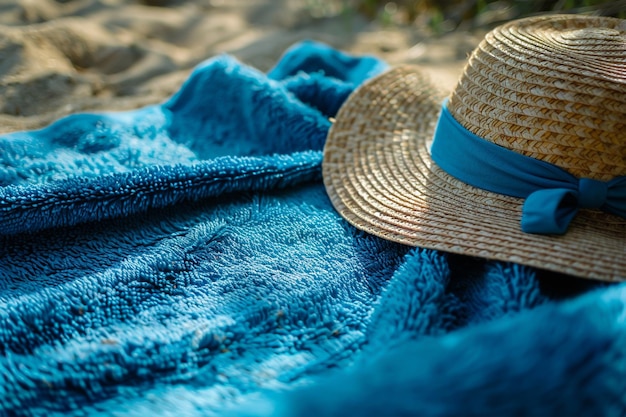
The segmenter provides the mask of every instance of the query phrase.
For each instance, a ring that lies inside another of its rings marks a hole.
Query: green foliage
[[[482,27],[500,23],[503,21],[526,16],[545,13],[583,13],[626,18],[626,0],[397,0],[393,1],[385,0],[309,0],[309,3],[332,5],[334,10],[340,10],[344,13],[359,13],[371,19],[376,19],[385,24],[399,23],[403,24],[412,23],[418,20],[429,25],[434,32],[439,33],[454,29],[462,25],[472,27]]]

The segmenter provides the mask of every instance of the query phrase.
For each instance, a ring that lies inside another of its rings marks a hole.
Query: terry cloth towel
[[[616,416],[626,414],[626,287],[585,281],[500,262],[490,262],[394,244],[355,230],[337,215],[324,192],[320,174],[321,150],[333,115],[354,87],[387,67],[372,57],[351,57],[318,43],[306,42],[292,47],[267,75],[224,55],[199,65],[178,93],[164,103],[131,112],[72,115],[41,130],[0,136],[0,415],[206,416],[211,415],[289,416],[390,415],[573,415]]]

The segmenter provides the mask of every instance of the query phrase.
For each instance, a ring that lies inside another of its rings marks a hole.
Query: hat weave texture
[[[435,90],[417,66],[403,66],[391,70],[363,85],[343,105],[329,134],[324,152],[323,175],[329,197],[340,214],[356,227],[384,238],[409,245],[519,263],[582,277],[612,281],[626,280],[626,219],[596,210],[582,209],[563,236],[526,234],[519,229],[523,199],[497,194],[470,186],[442,171],[431,159],[429,150],[445,93]],[[448,110],[463,127],[484,139],[511,150],[558,166],[577,177],[607,181],[626,174],[626,21],[620,19],[575,15],[557,15],[528,18],[510,22],[491,31],[472,54],[454,91],[448,95]]]

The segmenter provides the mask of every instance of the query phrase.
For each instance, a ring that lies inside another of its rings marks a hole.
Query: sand
[[[217,54],[229,53],[246,63],[264,71],[269,70],[289,45],[301,40],[314,39],[355,54],[372,54],[383,58],[393,65],[408,63],[421,65],[435,83],[448,90],[452,89],[468,55],[480,39],[480,34],[455,32],[442,37],[432,37],[419,27],[368,21],[361,16],[323,9],[324,1],[296,0],[199,0],[192,1],[148,0],[0,0],[0,129],[0,133],[41,127],[64,115],[87,111],[127,110],[163,101],[178,89],[195,65]]]

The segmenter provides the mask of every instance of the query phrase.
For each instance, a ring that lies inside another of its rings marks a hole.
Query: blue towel
[[[362,233],[344,222],[332,208],[321,182],[321,151],[331,119],[355,86],[386,69],[385,63],[373,57],[353,57],[320,44],[307,42],[293,46],[267,75],[226,56],[219,56],[198,66],[177,94],[162,104],[128,112],[72,115],[40,130],[0,136],[0,415],[206,416],[211,415],[285,416],[404,415],[626,415],[626,288],[547,273],[527,267],[402,246]]]

